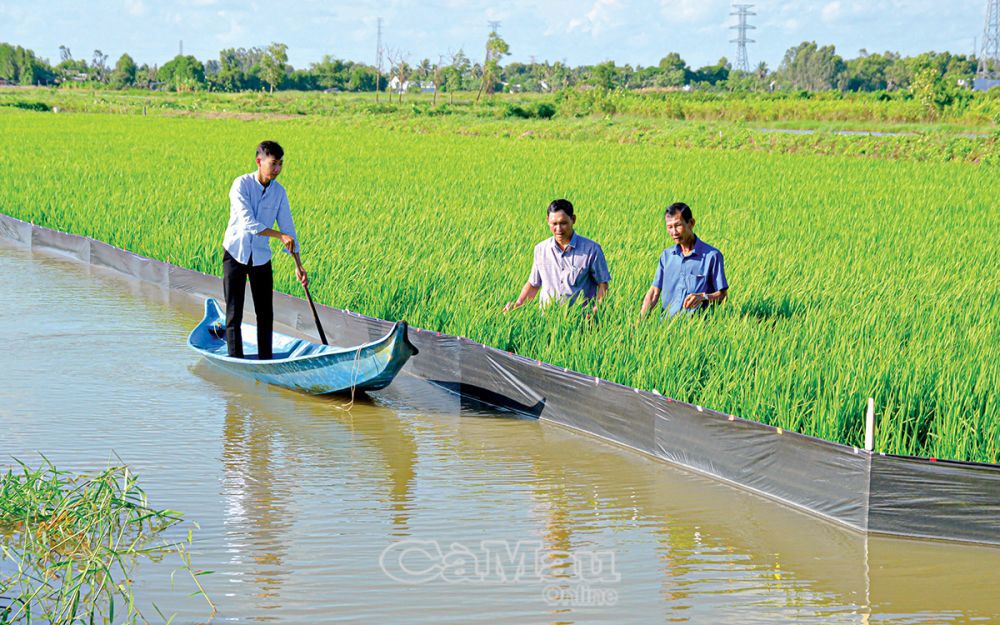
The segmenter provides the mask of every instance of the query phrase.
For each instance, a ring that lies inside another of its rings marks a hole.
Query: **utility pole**
[[[983,80],[1000,80],[1000,0],[988,0],[986,19],[983,36],[983,41],[977,69],[977,78]]]
[[[382,29],[383,19],[380,17],[377,18],[377,42],[376,65],[376,102],[379,102],[379,96],[383,53],[382,42]]]
[[[749,10],[755,6],[752,4],[736,4],[732,5],[733,11],[729,15],[738,17],[738,23],[730,28],[738,31],[737,38],[729,41],[732,43],[737,43],[737,59],[734,67],[738,70],[748,73],[750,69],[747,51],[747,44],[756,42],[747,38],[747,31],[756,28],[747,23],[747,17],[757,15]]]
[[[183,56],[183,40],[180,40],[179,43],[179,56]]]
[[[499,28],[502,22],[495,20],[489,20],[488,24],[491,30],[492,34],[496,35]]]

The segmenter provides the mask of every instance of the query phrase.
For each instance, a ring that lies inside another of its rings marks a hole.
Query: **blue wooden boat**
[[[406,322],[397,322],[386,336],[374,341],[353,347],[340,347],[318,344],[274,332],[271,360],[257,360],[256,345],[256,326],[244,323],[242,327],[245,358],[229,358],[225,338],[225,314],[219,303],[213,297],[205,301],[205,317],[189,335],[188,345],[213,364],[232,373],[289,389],[320,395],[351,390],[370,391],[387,387],[410,357],[418,353],[418,349],[409,342]]]

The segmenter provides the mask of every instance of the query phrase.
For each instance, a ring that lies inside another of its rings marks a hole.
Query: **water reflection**
[[[261,599],[261,607],[277,606],[277,599],[287,575],[286,560],[288,538],[294,518],[289,491],[278,480],[276,473],[281,467],[274,457],[280,454],[280,437],[265,419],[258,418],[253,411],[235,401],[227,401],[223,438],[222,462],[224,471],[223,491],[227,504],[225,522],[228,551],[232,554],[230,564],[237,569],[243,569],[249,560],[252,582],[258,589],[255,595]]]
[[[338,409],[345,399],[323,400],[248,382],[214,369],[183,346],[186,332],[201,317],[200,303],[171,295],[167,304],[140,288],[95,275],[81,281],[74,264],[0,255],[0,268],[24,276],[22,288],[4,290],[3,320],[14,337],[60,337],[59,363],[54,370],[49,350],[7,350],[0,360],[9,389],[0,405],[0,448],[10,456],[55,449],[58,462],[75,467],[106,458],[110,449],[124,450],[145,479],[152,500],[168,502],[202,524],[195,565],[218,572],[204,578],[226,621],[448,623],[645,623],[669,620],[718,623],[768,622],[919,623],[998,619],[995,575],[1000,566],[1000,549],[862,536],[766,500],[550,424],[513,419],[404,374],[374,400],[360,399],[349,413]],[[473,545],[484,539],[537,540],[560,558],[554,582],[567,590],[574,586],[566,555],[591,550],[612,550],[621,581],[610,586],[620,594],[615,606],[547,605],[537,584],[406,586],[388,578],[379,565],[379,554],[391,543],[410,537]],[[149,584],[152,599],[182,611],[176,623],[203,618],[204,606],[175,604],[167,572]],[[136,337],[143,337],[146,349],[135,355]]]
[[[368,397],[357,396],[350,411],[342,408],[350,401],[345,397],[311,398],[235,378],[200,359],[191,370],[217,387],[225,398],[222,458],[224,477],[221,491],[226,503],[225,523],[230,562],[237,577],[247,568],[246,580],[254,584],[261,609],[281,607],[278,598],[294,567],[288,560],[289,542],[304,531],[295,527],[300,509],[310,497],[299,480],[321,468],[330,471],[356,472],[349,468],[360,454],[367,465],[369,456],[376,457],[381,470],[361,472],[365,481],[378,480],[377,502],[388,510],[393,537],[408,537],[417,448],[414,438],[394,412],[375,406]]]

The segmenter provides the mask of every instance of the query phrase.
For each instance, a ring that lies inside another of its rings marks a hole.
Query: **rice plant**
[[[314,297],[326,304],[462,336],[586,373],[829,440],[861,445],[865,399],[876,398],[878,451],[992,462],[1000,461],[1000,369],[997,364],[1000,265],[994,233],[1000,231],[1000,182],[994,164],[857,158],[831,154],[714,150],[587,139],[479,136],[453,121],[415,125],[403,118],[307,117],[296,120],[171,119],[148,117],[7,112],[0,119],[9,148],[0,152],[1,212],[53,228],[90,236],[135,252],[217,275],[221,273],[221,238],[229,213],[227,193],[232,178],[253,168],[253,147],[265,137],[281,141],[287,152],[281,181],[289,192]],[[526,308],[506,317],[499,312],[528,276],[532,246],[548,236],[543,209],[558,196],[571,199],[578,210],[577,231],[602,244],[614,278],[597,324]],[[669,245],[662,221],[663,207],[680,199],[693,207],[699,236],[723,251],[731,287],[730,300],[707,316],[636,323],[637,312],[661,251]],[[290,259],[275,255],[276,289],[299,295]]]

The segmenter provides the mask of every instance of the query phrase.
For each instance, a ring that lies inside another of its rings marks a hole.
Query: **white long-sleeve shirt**
[[[295,238],[295,252],[299,252],[299,246],[286,192],[282,185],[273,179],[266,188],[257,180],[257,172],[252,172],[235,178],[230,191],[230,217],[222,246],[240,263],[247,264],[252,255],[253,266],[259,266],[265,264],[271,260],[270,238],[258,234],[277,223],[280,231]]]

